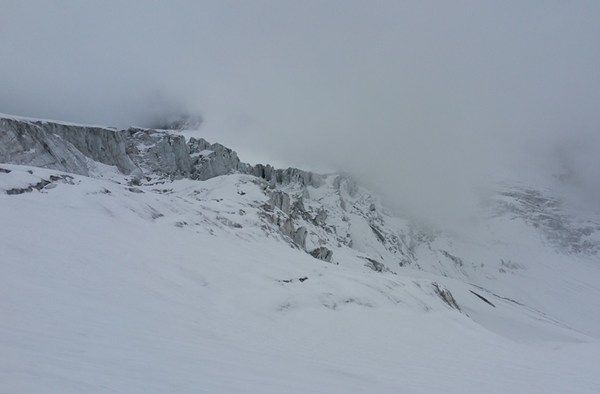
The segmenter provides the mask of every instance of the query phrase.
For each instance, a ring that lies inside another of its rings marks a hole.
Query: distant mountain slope
[[[373,194],[346,175],[313,173],[292,168],[282,170],[266,165],[251,166],[240,161],[231,149],[199,139],[186,140],[178,132],[140,129],[122,130],[7,117],[0,119],[0,245],[0,313],[0,374],[0,392],[166,392],[385,392],[478,391],[485,385],[487,392],[593,392],[600,384],[593,367],[599,363],[600,306],[599,224],[592,215],[583,220],[563,209],[557,199],[533,188],[504,187],[481,207],[481,218],[461,235],[432,229],[393,213]]]

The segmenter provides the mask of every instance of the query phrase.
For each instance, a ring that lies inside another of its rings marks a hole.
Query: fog
[[[0,7],[0,112],[36,117],[115,126],[148,125],[177,113],[202,114],[206,134],[239,150],[242,160],[251,158],[324,171],[341,170],[352,174],[402,207],[434,217],[451,217],[469,212],[474,203],[473,190],[486,190],[494,181],[512,179],[548,185],[558,174],[580,199],[600,207],[600,165],[596,162],[600,146],[600,1],[526,1],[258,1],[2,1]]]

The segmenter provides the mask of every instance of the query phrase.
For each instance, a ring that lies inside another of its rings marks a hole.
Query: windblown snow
[[[434,393],[600,393],[600,260],[600,219],[569,212],[549,190],[504,186],[482,208],[482,218],[468,234],[457,235],[427,228],[387,209],[376,196],[345,175],[311,173],[295,169],[278,170],[269,166],[245,164],[228,148],[170,131],[131,129],[122,131],[4,116],[0,121],[0,317],[0,392],[5,393]]]

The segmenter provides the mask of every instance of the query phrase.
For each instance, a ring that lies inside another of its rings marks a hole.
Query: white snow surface
[[[371,239],[375,234],[356,212],[347,223],[337,216],[330,182],[319,189],[310,188],[308,205],[320,203],[330,207],[330,223],[347,225],[353,248],[340,244],[334,251],[334,264],[316,260],[266,228],[259,209],[268,199],[256,177],[234,174],[203,181],[180,180],[132,187],[109,166],[98,166],[95,179],[38,168],[0,164],[0,257],[0,393],[560,393],[600,393],[600,278],[597,257],[579,258],[549,252],[540,236],[518,221],[499,216],[486,224],[499,234],[496,246],[475,238],[465,242],[441,237],[435,240],[454,255],[468,256],[463,265],[451,268],[441,264],[435,247],[415,249],[421,269],[391,266],[390,252]],[[496,247],[514,257],[501,274],[490,262]],[[366,267],[363,257],[376,255],[394,272],[375,272]],[[433,283],[451,292],[461,310],[453,309],[436,294]],[[51,177],[55,179],[42,188],[9,195],[8,190],[25,189]],[[345,196],[352,205],[373,203],[362,191],[356,198]],[[313,230],[307,243],[316,246],[326,235]],[[387,221],[402,229],[403,220],[386,216]],[[473,291],[496,305],[485,304]]]

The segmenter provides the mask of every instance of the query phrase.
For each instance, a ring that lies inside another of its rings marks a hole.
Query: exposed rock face
[[[368,262],[365,266],[377,272],[385,272],[390,270],[383,264],[374,259],[365,257],[365,258]]]
[[[279,169],[275,169],[269,165],[258,164],[246,172],[264,179],[273,184],[285,185],[295,183],[304,186],[320,187],[324,182],[324,176],[295,168]]]
[[[247,172],[249,165],[240,162],[236,152],[218,143],[211,144],[203,139],[199,139],[191,138],[188,143],[189,153],[192,158],[192,179],[205,180],[218,176],[224,175],[236,172]]]
[[[129,173],[137,167],[126,154],[126,143],[123,133],[105,128],[93,127],[67,126],[56,123],[47,122],[43,127],[47,134],[53,134],[61,137],[70,143],[85,156],[93,160],[104,164],[116,166],[122,173]]]
[[[184,177],[189,176],[192,168],[188,147],[183,136],[173,135],[163,132],[152,130],[130,128],[127,132],[128,137],[127,142],[127,152],[136,164],[146,173],[156,173],[169,176],[178,177]]]
[[[286,218],[288,219],[279,220],[278,223],[279,228],[282,234],[293,240],[294,234],[295,236],[295,231],[293,222],[291,218]]]
[[[325,247],[318,247],[310,252],[311,255],[316,258],[327,262],[331,262],[333,255],[333,251]]]
[[[126,141],[122,133],[110,129],[95,127],[74,126],[58,123],[38,121],[27,121],[8,118],[1,118],[0,123],[0,161],[17,164],[22,164],[43,167],[88,176],[90,169],[88,159],[116,167],[123,173],[128,174],[135,170],[136,166],[126,153]]]
[[[86,176],[90,176],[90,160],[111,166],[115,166],[124,174],[150,174],[175,178],[187,177],[199,180],[205,180],[217,176],[238,172],[249,173],[253,171],[252,166],[240,162],[236,153],[220,144],[211,144],[204,140],[191,138],[187,143],[183,136],[164,131],[135,128],[120,131],[101,127],[90,127],[53,122],[0,118],[0,161],[15,164],[22,164],[54,169]]]
[[[368,261],[367,266],[376,271],[393,271],[398,267],[427,265],[431,271],[444,275],[465,275],[483,269],[483,262],[469,260],[449,242],[433,244],[439,235],[412,222],[395,223],[376,198],[347,175],[320,175],[294,168],[276,169],[269,165],[251,165],[241,162],[235,152],[220,144],[212,144],[203,139],[190,138],[187,142],[183,135],[171,131],[134,128],[120,130],[0,116],[0,162],[43,167],[86,176],[98,176],[97,170],[104,170],[99,163],[115,167],[124,174],[131,176],[139,188],[129,188],[132,193],[143,192],[143,184],[153,184],[170,179],[185,178],[203,180],[234,173],[253,175],[252,182],[259,184],[264,197],[257,204],[263,230],[274,235],[324,261],[331,261],[334,249],[347,247],[359,252]],[[533,190],[514,189],[499,194],[496,208],[499,213],[522,219],[536,228],[562,252],[581,255],[596,255],[600,250],[600,224],[591,222],[576,222],[561,212],[559,202]],[[501,264],[496,270],[502,274],[519,269],[520,264],[500,258]],[[43,181],[12,190],[11,193],[34,191],[51,187]],[[223,221],[228,227],[236,225]]]
[[[322,208],[318,210],[317,214],[314,219],[314,222],[319,225],[323,225],[326,223],[327,215],[327,211],[324,209]]]
[[[303,250],[306,250],[306,240],[308,231],[305,227],[301,226],[297,229],[291,216],[285,215],[281,215],[273,211],[274,206],[270,204],[266,204],[262,206],[263,212],[263,217],[276,226],[278,232],[285,237],[295,246]]]
[[[57,186],[54,184],[58,181],[66,183],[72,184],[73,177],[68,175],[50,175],[49,179],[42,179],[36,183],[30,184],[24,187],[18,187],[6,190],[6,194],[11,195],[21,194],[25,193],[29,193],[35,190],[41,190],[45,188],[51,188]]]
[[[451,292],[443,286],[439,284],[436,282],[432,282],[432,286],[434,290],[435,294],[437,294],[447,305],[456,310],[461,311],[460,307],[455,300]]]
[[[600,251],[600,243],[591,236],[597,229],[597,224],[590,222],[586,223],[576,222],[571,218],[561,212],[561,202],[557,199],[546,196],[539,191],[520,188],[514,188],[513,190],[500,192],[497,205],[501,213],[509,213],[517,217],[523,218],[525,221],[539,229],[550,242],[560,251],[573,254],[597,255]]]
[[[306,247],[306,245],[307,229],[304,227],[299,227],[295,232],[293,238],[294,243],[295,243],[303,249],[307,248]]]
[[[162,131],[142,129],[129,129],[128,152],[136,163],[146,172],[157,173],[174,178],[185,177],[197,180],[206,180],[217,176],[229,174],[239,171],[241,164],[236,153],[220,144],[211,144],[203,139],[190,138],[187,143],[183,136]]]
[[[272,205],[278,208],[285,213],[289,214],[291,210],[290,199],[289,195],[287,193],[279,191],[275,191],[271,193],[270,200]]]
[[[172,179],[185,178],[204,180],[236,172],[255,175],[263,179],[269,185],[269,209],[264,212],[278,232],[299,249],[306,250],[308,231],[301,220],[316,221],[304,208],[301,198],[296,197],[293,205],[290,194],[274,188],[281,185],[299,186],[305,190],[307,186],[318,187],[324,183],[324,178],[319,175],[293,168],[281,170],[268,166],[251,166],[241,162],[235,152],[218,143],[212,144],[203,139],[190,138],[188,142],[182,135],[170,131],[136,128],[121,130],[67,124],[63,123],[9,118],[0,118],[0,162],[38,166],[86,176],[93,176],[92,170],[100,163],[115,167],[124,174],[133,176],[132,182],[140,185],[155,177]],[[315,257],[330,261],[332,252],[326,249],[318,249]],[[317,221],[324,222],[328,214],[322,210],[317,213]],[[31,186],[31,190],[47,187],[45,182]],[[130,187],[130,191],[136,193],[144,192],[140,188]]]

